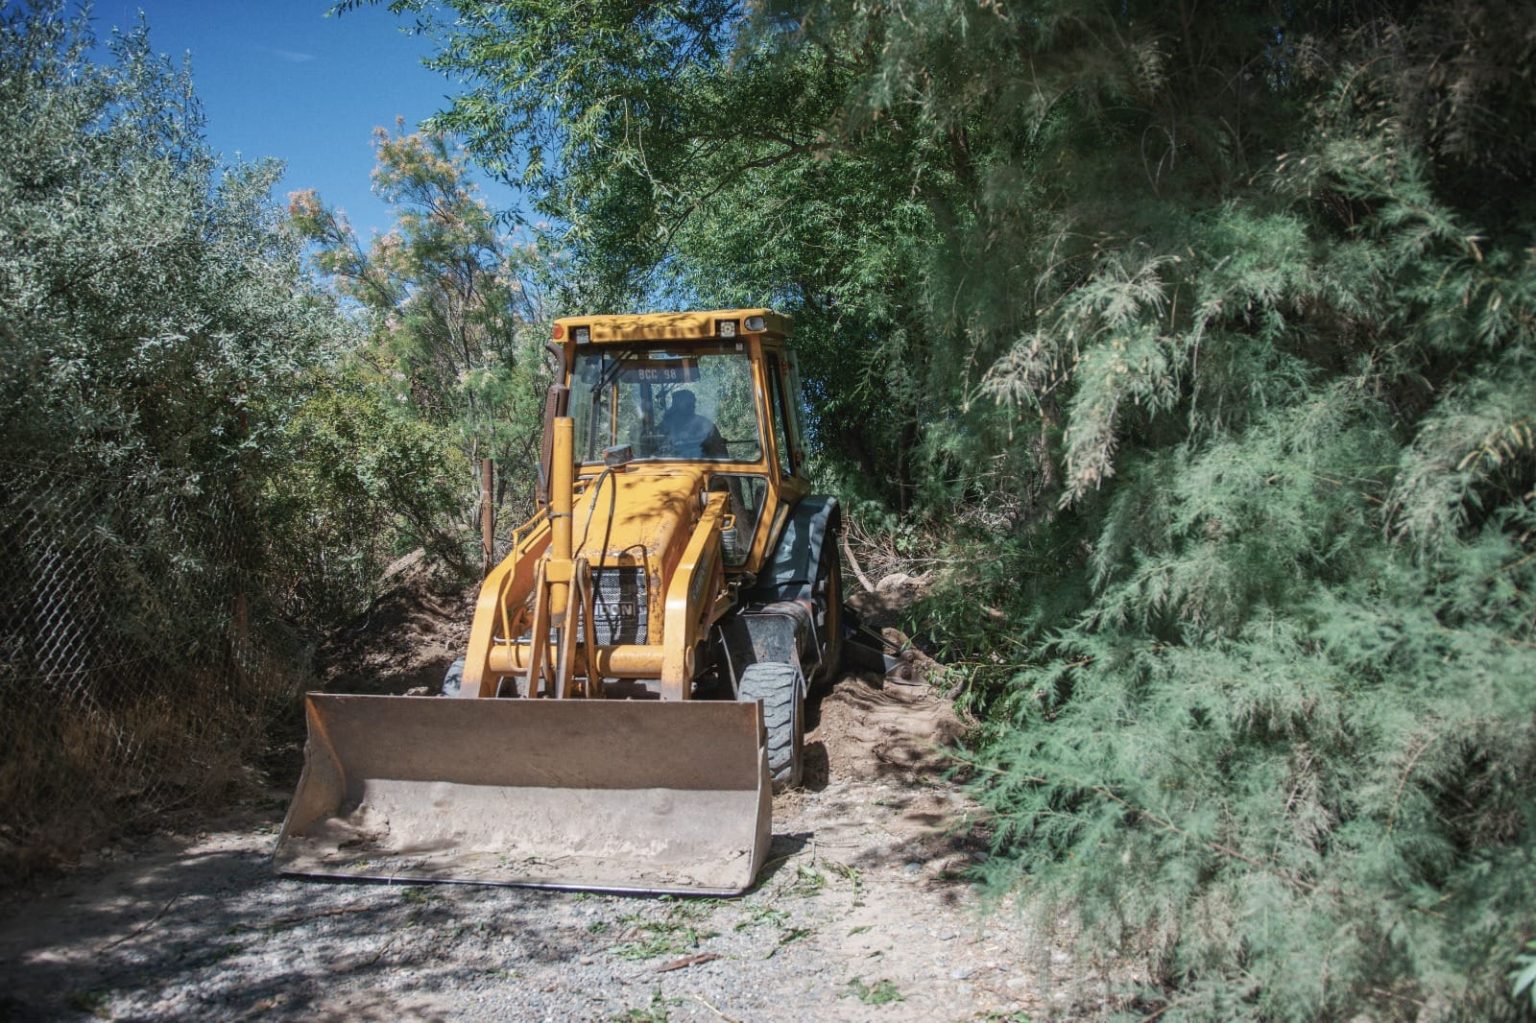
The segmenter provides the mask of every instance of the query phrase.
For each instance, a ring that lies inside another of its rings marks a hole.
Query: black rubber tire
[[[775,791],[799,786],[801,780],[804,739],[804,687],[799,667],[793,664],[770,662],[759,662],[747,666],[741,676],[738,694],[739,701],[758,701],[762,704],[767,740],[768,766]]]
[[[840,558],[837,549],[833,545],[829,564],[826,569],[824,592],[825,608],[821,636],[824,646],[820,653],[821,661],[812,681],[818,693],[828,691],[840,676],[843,656],[843,636],[844,630]]]

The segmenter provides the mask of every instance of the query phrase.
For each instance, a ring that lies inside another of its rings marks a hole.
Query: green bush
[[[284,470],[268,477],[261,503],[268,524],[271,561],[268,569],[272,590],[283,595],[288,613],[326,623],[354,613],[374,594],[375,583],[391,560],[421,547],[447,566],[467,575],[474,561],[458,525],[463,493],[453,482],[471,476],[471,470],[445,432],[390,406],[387,395],[335,369],[315,377],[309,396],[285,424],[268,456]]]
[[[284,230],[268,194],[281,169],[272,163],[221,169],[201,137],[201,116],[188,73],[153,55],[145,28],[113,38],[99,57],[86,15],[65,16],[60,2],[0,14],[0,525],[0,805],[0,863],[22,869],[132,820],[224,792],[240,777],[273,715],[291,706],[307,668],[300,640],[276,618],[280,596],[262,586],[277,537],[263,502],[264,485],[285,470],[271,460],[303,395],[298,384],[345,327],[332,303],[306,281],[297,238]]]
[[[1102,552],[1129,529],[1108,581],[1079,622],[1049,643],[1050,657],[1013,677],[978,759],[981,798],[994,812],[1000,858],[989,866],[995,883],[1026,881],[1043,913],[1069,907],[1085,926],[1082,942],[1144,957],[1152,980],[1141,996],[1173,1018],[1310,1020],[1353,1016],[1491,1018],[1515,1015],[1502,983],[1509,952],[1530,932],[1535,746],[1529,679],[1536,676],[1536,563],[1527,546],[1536,517],[1528,501],[1500,510],[1484,528],[1423,555],[1387,546],[1372,493],[1343,482],[1383,472],[1379,454],[1390,432],[1367,422],[1332,433],[1301,430],[1318,412],[1309,407],[1255,425],[1243,439],[1130,472],[1100,542]]]

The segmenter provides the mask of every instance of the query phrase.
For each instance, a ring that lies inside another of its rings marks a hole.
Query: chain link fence
[[[0,865],[19,871],[66,855],[95,836],[232,789],[275,713],[290,705],[305,679],[305,655],[300,643],[258,614],[264,595],[248,589],[257,536],[234,493],[167,492],[163,481],[127,479],[41,466],[0,463],[0,804]]]

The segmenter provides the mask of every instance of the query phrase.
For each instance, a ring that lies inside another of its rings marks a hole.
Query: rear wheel
[[[743,701],[757,701],[762,705],[767,739],[768,766],[775,791],[800,785],[804,736],[804,696],[801,672],[796,664],[759,662],[747,666],[741,675],[738,700]]]
[[[815,680],[819,692],[836,682],[841,664],[843,632],[843,621],[841,597],[841,574],[840,559],[834,545],[827,568],[821,596],[824,602],[824,612],[820,638],[823,645],[820,653],[820,663],[815,674]]]

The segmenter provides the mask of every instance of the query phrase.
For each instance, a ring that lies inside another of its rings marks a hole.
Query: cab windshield
[[[576,457],[579,462],[601,462],[603,449],[617,445],[632,445],[635,460],[667,460],[756,462],[762,453],[749,357],[743,344],[727,343],[715,345],[587,346],[577,349],[571,382],[570,413],[574,420]]]

